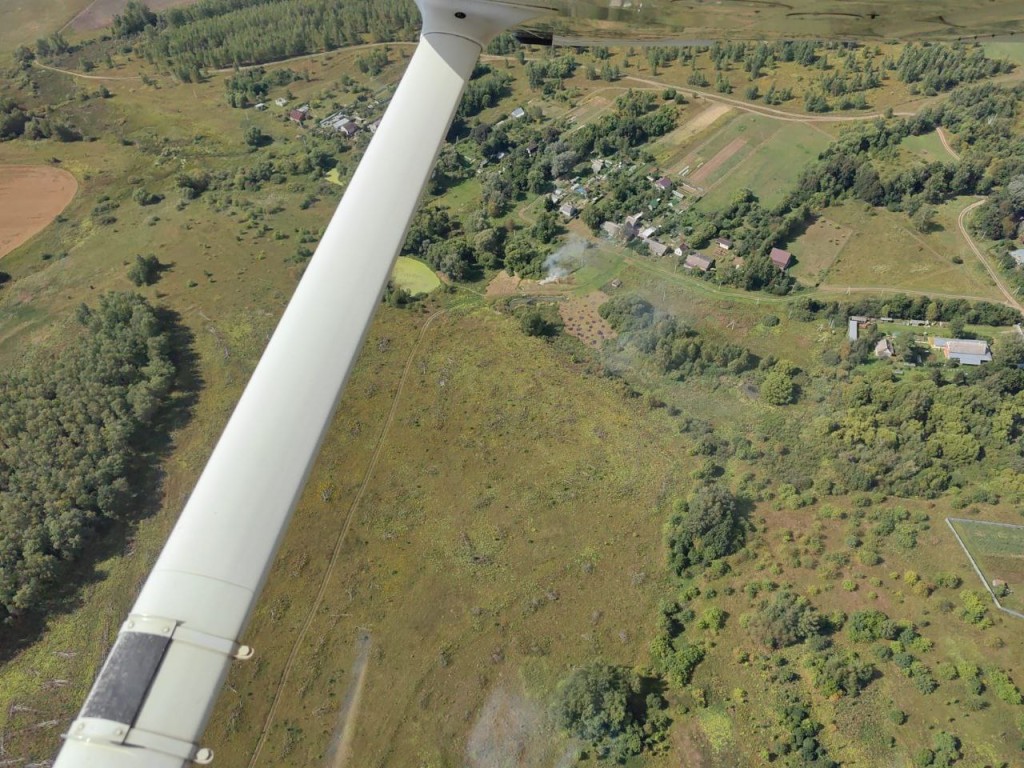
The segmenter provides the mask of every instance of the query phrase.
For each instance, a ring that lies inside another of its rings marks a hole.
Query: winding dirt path
[[[141,76],[122,76],[92,75],[56,67],[42,63],[37,60],[33,60],[32,65],[38,68],[82,79],[102,81],[141,81]]]
[[[984,267],[1000,291],[1004,296],[1008,304],[1024,314],[1024,307],[1018,302],[996,270],[989,262],[970,235],[965,225],[966,216],[973,210],[986,202],[986,197],[968,205],[960,212],[957,222],[961,234],[974,254]]]
[[[264,722],[259,739],[248,764],[249,768],[256,766],[279,707],[284,688],[287,683],[306,636],[326,593],[330,579],[338,561],[353,520],[372,478],[383,448],[385,440],[394,421],[404,387],[411,372],[416,355],[425,336],[433,322],[448,311],[442,309],[431,315],[424,324],[410,352],[389,412],[358,490],[352,502],[336,540],[329,563],[323,575],[317,593],[293,646],[274,692],[272,703]],[[345,750],[339,750],[341,757]]]
[[[960,160],[960,155],[954,151],[949,142],[946,134],[942,127],[938,126],[936,129],[937,134],[943,146],[956,162]]]

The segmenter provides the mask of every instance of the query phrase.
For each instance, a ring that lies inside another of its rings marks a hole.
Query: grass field
[[[1010,589],[1009,594],[1000,598],[1000,602],[1008,608],[1024,613],[1024,526],[989,525],[982,521],[966,521],[961,519],[953,523],[962,540],[984,575],[990,588],[995,588],[994,581],[1003,581]]]
[[[37,38],[46,36],[62,27],[90,4],[91,0],[0,0],[0,19],[4,20],[0,28],[0,52],[8,53],[20,45],[34,45]]]
[[[917,232],[906,216],[881,209],[866,210],[864,204],[851,202],[829,208],[823,214],[829,220],[853,233],[842,247],[822,281],[822,285],[834,290],[865,288],[941,293],[968,296],[998,302],[1003,298],[970,252],[956,227],[956,213],[964,206],[960,200],[939,207],[936,219],[941,228],[927,234]],[[954,264],[953,257],[959,257],[963,263]],[[794,247],[794,254],[800,259],[800,251]]]
[[[399,257],[392,274],[392,279],[398,287],[405,289],[414,296],[421,294],[428,294],[442,285],[440,280],[430,267],[418,260],[406,257]]]
[[[568,337],[548,341],[524,336],[515,318],[497,313],[471,287],[436,293],[409,309],[380,308],[246,636],[258,655],[234,667],[204,742],[217,750],[217,765],[246,767],[266,725],[266,741],[257,766],[324,766],[345,732],[359,765],[572,765],[577,749],[549,720],[554,690],[571,667],[598,658],[643,670],[660,620],[658,605],[690,584],[667,575],[663,525],[672,501],[693,487],[698,438],[749,439],[762,456],[786,452],[808,424],[817,428],[828,381],[785,410],[767,406],[737,377],[666,378],[622,347],[597,352]],[[21,766],[48,762],[216,440],[303,268],[298,246],[323,228],[340,191],[331,182],[300,174],[253,189],[229,183],[192,201],[181,199],[176,174],[206,169],[230,179],[270,154],[283,161],[303,151],[302,132],[279,114],[227,109],[221,74],[203,84],[118,82],[113,99],[81,101],[80,114],[91,143],[4,143],[5,162],[39,164],[56,155],[82,185],[65,216],[3,260],[14,281],[0,293],[0,364],[9,365],[30,345],[57,344],[74,322],[75,308],[107,289],[129,289],[126,268],[136,253],[155,253],[169,269],[144,294],[177,312],[194,336],[204,384],[190,424],[177,431],[157,511],[107,539],[95,561],[70,581],[80,585],[21,646],[4,634],[0,672],[0,762]],[[759,609],[746,586],[761,580],[811,596],[824,612],[877,608],[919,626],[934,646],[919,655],[931,667],[953,658],[1011,668],[1019,662],[1018,633],[999,619],[984,635],[943,608],[956,593],[917,594],[900,581],[900,573],[913,568],[928,582],[947,569],[969,577],[954,542],[933,526],[948,511],[942,499],[904,503],[934,521],[916,549],[885,548],[879,565],[859,566],[851,539],[865,537],[864,511],[889,502],[869,493],[789,510],[755,459],[741,460],[724,441],[715,456],[725,483],[750,489],[749,538],[725,574],[697,578],[696,613],[718,605],[728,614],[721,633],[691,626],[686,637],[709,648],[690,688],[670,694],[672,751],[633,761],[630,766],[726,768],[758,764],[778,733],[776,688],[764,681],[776,669],[794,670],[791,688],[807,700],[834,757],[848,766],[908,765],[939,727],[955,730],[964,743],[964,764],[1014,764],[1017,738],[1006,738],[1012,712],[988,693],[978,711],[964,712],[960,683],[947,680],[928,698],[891,666],[885,666],[858,699],[822,697],[811,683],[804,644],[772,652],[746,631],[743,616]],[[711,337],[814,370],[845,333],[787,317],[789,298],[746,294],[676,273],[670,265],[603,244],[592,252],[566,292],[580,305],[613,278]],[[829,276],[826,244],[848,230],[862,236],[856,252],[871,276],[899,220],[890,213],[862,221],[857,210],[835,209],[836,232],[818,234],[824,255],[796,253],[810,273]],[[342,73],[374,88],[393,81],[402,65],[396,47],[395,64],[373,81],[358,74],[350,51],[292,65],[311,77],[291,84],[296,97],[326,108]],[[707,145],[710,158],[741,135],[749,146],[782,139],[777,125],[738,117]],[[945,231],[921,237],[933,252],[953,247],[956,203],[939,212]],[[440,203],[469,212],[479,193],[476,179],[452,189]],[[241,135],[251,120],[274,140],[262,154],[247,151]],[[527,91],[519,67],[515,95],[488,113],[493,118],[541,95]],[[786,164],[766,157],[745,172],[771,186]],[[93,209],[105,195],[118,204],[113,224],[96,224]],[[948,275],[937,268],[931,284],[966,283],[972,266]],[[139,184],[166,197],[143,208],[130,197]],[[737,153],[728,185],[759,156]],[[43,93],[57,93],[64,80],[38,73]],[[896,727],[886,713],[895,705],[913,715]],[[851,646],[841,630],[829,638],[841,650]],[[337,155],[346,174],[356,152]]]
[[[952,162],[952,157],[942,144],[935,131],[918,136],[910,136],[903,140],[901,146],[911,157],[925,163],[942,162],[947,163]]]
[[[800,171],[828,145],[830,138],[815,128],[805,124],[782,123],[750,115],[736,121],[741,127],[746,123],[760,124],[747,130],[747,150],[738,162],[722,169],[716,179],[711,179],[711,187],[700,203],[701,207],[709,209],[723,206],[741,189],[749,189],[755,192],[765,206],[770,207],[781,201],[797,182]]]
[[[816,286],[827,279],[829,271],[852,236],[854,231],[834,222],[823,215],[817,218],[796,241],[790,244],[790,249],[796,256],[796,262],[789,270],[792,275],[803,284]]]

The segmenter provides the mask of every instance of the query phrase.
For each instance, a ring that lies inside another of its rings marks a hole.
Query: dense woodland
[[[360,43],[413,39],[419,24],[419,14],[410,0],[362,0],[340,3],[329,0],[202,0],[197,4],[164,12],[144,30],[139,45],[146,58],[167,68],[186,80],[197,79],[201,70],[271,61]]]
[[[171,345],[172,330],[164,316],[138,294],[105,294],[94,309],[83,306],[78,315],[84,330],[59,355],[30,357],[23,365],[0,376],[0,618],[8,618],[42,607],[48,591],[85,552],[95,536],[116,521],[126,520],[149,506],[140,495],[153,489],[139,485],[143,470],[176,379],[175,355]]]

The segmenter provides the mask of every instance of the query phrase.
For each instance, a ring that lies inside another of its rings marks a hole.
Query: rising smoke
[[[585,260],[585,252],[592,246],[589,242],[573,235],[565,244],[548,256],[543,265],[546,275],[539,284],[547,284],[559,281],[567,277],[573,272],[580,268]]]

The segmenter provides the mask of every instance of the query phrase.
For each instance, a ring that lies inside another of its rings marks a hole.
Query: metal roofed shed
[[[941,350],[945,358],[955,360],[961,364],[968,365],[980,365],[993,359],[988,343],[983,340],[951,339],[940,337],[934,337],[930,345],[935,349]]]

